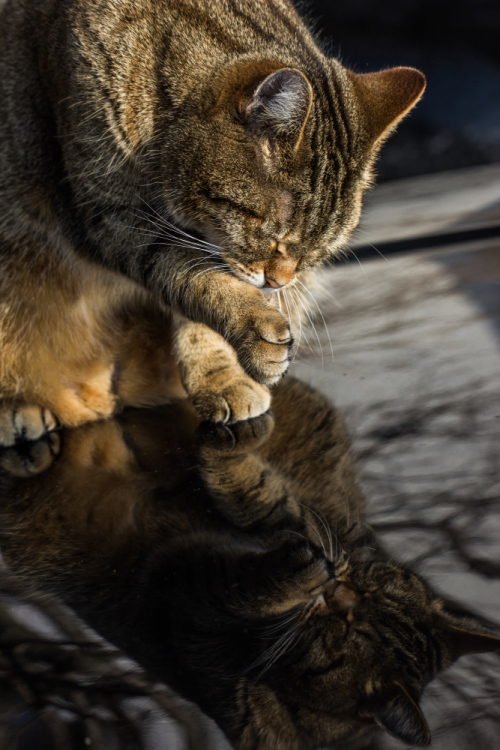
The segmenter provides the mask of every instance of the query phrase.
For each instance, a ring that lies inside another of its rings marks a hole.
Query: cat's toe
[[[271,414],[268,412],[260,416],[247,421],[238,422],[231,425],[205,425],[200,428],[201,442],[204,449],[220,454],[235,453],[246,453],[260,447],[269,437],[274,425],[274,420]]]
[[[271,398],[268,389],[245,376],[229,382],[220,392],[207,391],[196,394],[193,399],[193,404],[202,420],[218,424],[232,424],[257,417],[269,410]]]
[[[56,457],[59,453],[61,444],[59,434],[55,432],[49,432],[40,439],[35,441],[28,441],[20,442],[10,448],[0,450],[0,469],[11,476],[24,478],[35,475],[47,470],[51,465]]]
[[[25,404],[17,404],[3,401],[0,405],[0,447],[10,447],[21,441],[35,441],[57,428],[58,424],[57,420],[49,409],[37,405]]]
[[[294,349],[294,341],[289,323],[285,319],[280,312],[266,306],[263,310],[259,309],[248,318],[238,341],[235,345],[242,365],[252,379],[267,386],[275,384],[284,376],[288,369]]]

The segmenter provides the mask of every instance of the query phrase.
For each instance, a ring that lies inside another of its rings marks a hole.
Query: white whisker
[[[297,292],[302,299],[303,307],[304,305],[304,310],[314,333],[319,346],[322,360],[322,368],[324,364],[323,348],[312,318],[310,314],[310,307],[309,311],[305,304],[306,300],[303,299],[300,290],[297,289]]]
[[[331,340],[328,328],[322,312],[317,301],[314,296],[301,281],[297,279],[298,283],[303,287],[306,293],[310,296],[314,303],[321,317],[329,343],[332,357],[332,360],[334,357],[333,346]]]

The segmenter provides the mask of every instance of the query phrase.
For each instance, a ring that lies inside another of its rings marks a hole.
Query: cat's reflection
[[[98,631],[213,717],[238,748],[305,750],[351,741],[364,743],[379,726],[411,745],[427,745],[430,733],[418,704],[424,686],[443,668],[465,653],[497,649],[500,639],[480,632],[478,624],[456,620],[422,579],[385,556],[362,520],[364,502],[353,475],[348,444],[339,415],[321,395],[296,380],[286,379],[273,396],[273,415],[227,427],[205,429],[185,402],[155,410],[132,410],[111,421],[93,424],[62,434],[62,451],[49,469],[30,478],[12,478],[6,484],[2,511],[3,547],[11,565],[42,587],[61,596]],[[12,474],[23,474],[14,456],[10,455]],[[38,453],[58,450],[55,442]]]

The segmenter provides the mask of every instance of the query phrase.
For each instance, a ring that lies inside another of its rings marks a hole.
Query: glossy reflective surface
[[[500,460],[500,246],[496,239],[411,253],[326,270],[327,301],[320,303],[324,318],[302,346],[291,372],[329,397],[344,412],[367,504],[366,518],[395,558],[412,565],[446,596],[496,622],[500,622]],[[162,536],[170,521],[164,502],[173,504],[179,535],[197,516],[201,528],[225,529],[241,522],[213,501],[215,489],[200,470],[206,445],[224,461],[242,438],[245,446],[221,473],[238,485],[241,466],[258,449],[280,470],[298,476],[303,469],[290,456],[297,431],[287,424],[287,410],[277,411],[275,427],[262,420],[251,435],[227,430],[200,432],[192,409],[182,404],[153,411],[129,411],[115,420],[64,433],[50,445],[46,442],[1,457],[5,475],[41,471],[30,477],[8,477],[1,487],[4,553],[14,569],[24,568],[39,589],[54,591],[65,581],[65,600],[84,614],[93,608],[66,585],[91,570],[95,592],[117,563],[125,569],[151,552],[144,543],[162,546]],[[38,597],[26,605],[26,587],[5,573],[0,613],[3,628],[0,676],[2,681],[3,747],[47,748],[55,735],[60,747],[116,747],[179,748],[228,747],[221,733],[201,713],[164,688],[155,693],[146,675],[116,654],[103,651],[102,640],[90,634],[72,614]],[[500,744],[499,655],[467,655],[428,687],[422,704],[437,750],[475,747],[494,750]],[[364,518],[363,504],[350,502],[335,508],[335,531]],[[62,662],[59,646],[34,644],[39,640],[85,642],[85,648],[66,645]],[[383,750],[403,745],[385,734],[369,746]],[[51,697],[41,724],[33,707],[49,692]],[[93,625],[110,638],[111,631],[95,613]],[[303,459],[311,467],[318,458],[312,449]],[[407,211],[419,212],[410,195]],[[391,216],[390,199],[383,209]],[[310,446],[314,433],[311,411]],[[329,338],[336,354],[332,362]]]

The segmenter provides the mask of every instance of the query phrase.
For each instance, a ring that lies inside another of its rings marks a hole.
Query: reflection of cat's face
[[[194,670],[198,702],[217,719],[232,739],[251,736],[258,726],[266,726],[270,739],[275,728],[281,726],[290,748],[316,748],[355,738],[368,738],[380,726],[407,743],[419,746],[428,744],[431,734],[418,705],[424,686],[457,657],[456,632],[464,633],[463,624],[444,611],[442,602],[418,575],[385,558],[371,546],[348,546],[333,563],[315,544],[291,536],[277,547],[249,555],[239,574],[234,574],[230,551],[223,562],[207,548],[200,558],[191,548],[191,567],[189,597],[197,603],[187,619],[181,618],[180,630],[175,633],[176,642],[194,639],[204,644],[202,659],[188,657],[185,666]],[[179,575],[178,560],[170,560],[161,580]],[[252,740],[238,740],[237,748],[253,748]],[[271,739],[255,746],[264,749],[278,747]],[[215,672],[223,678],[215,691],[211,678]],[[488,644],[485,635],[485,649],[498,646],[494,639]],[[257,582],[249,597],[249,581]],[[184,568],[178,580],[186,580],[186,572]],[[173,595],[184,600],[180,591]]]
[[[397,683],[417,704],[423,687],[434,676],[445,654],[439,638],[439,604],[426,585],[415,575],[390,562],[374,561],[356,561],[354,555],[337,565],[329,566],[330,578],[318,589],[314,590],[308,600],[275,619],[277,631],[270,634],[264,625],[263,632],[268,632],[268,643],[251,675],[273,686],[285,706],[296,703],[300,694],[300,716],[304,727],[319,745],[341,740],[356,734],[365,735],[374,730],[378,703],[391,699],[390,692]],[[413,741],[418,742],[418,733],[425,739],[427,731],[423,720]],[[287,686],[294,684],[295,696],[291,695]],[[419,720],[419,712],[415,710],[412,720]]]

